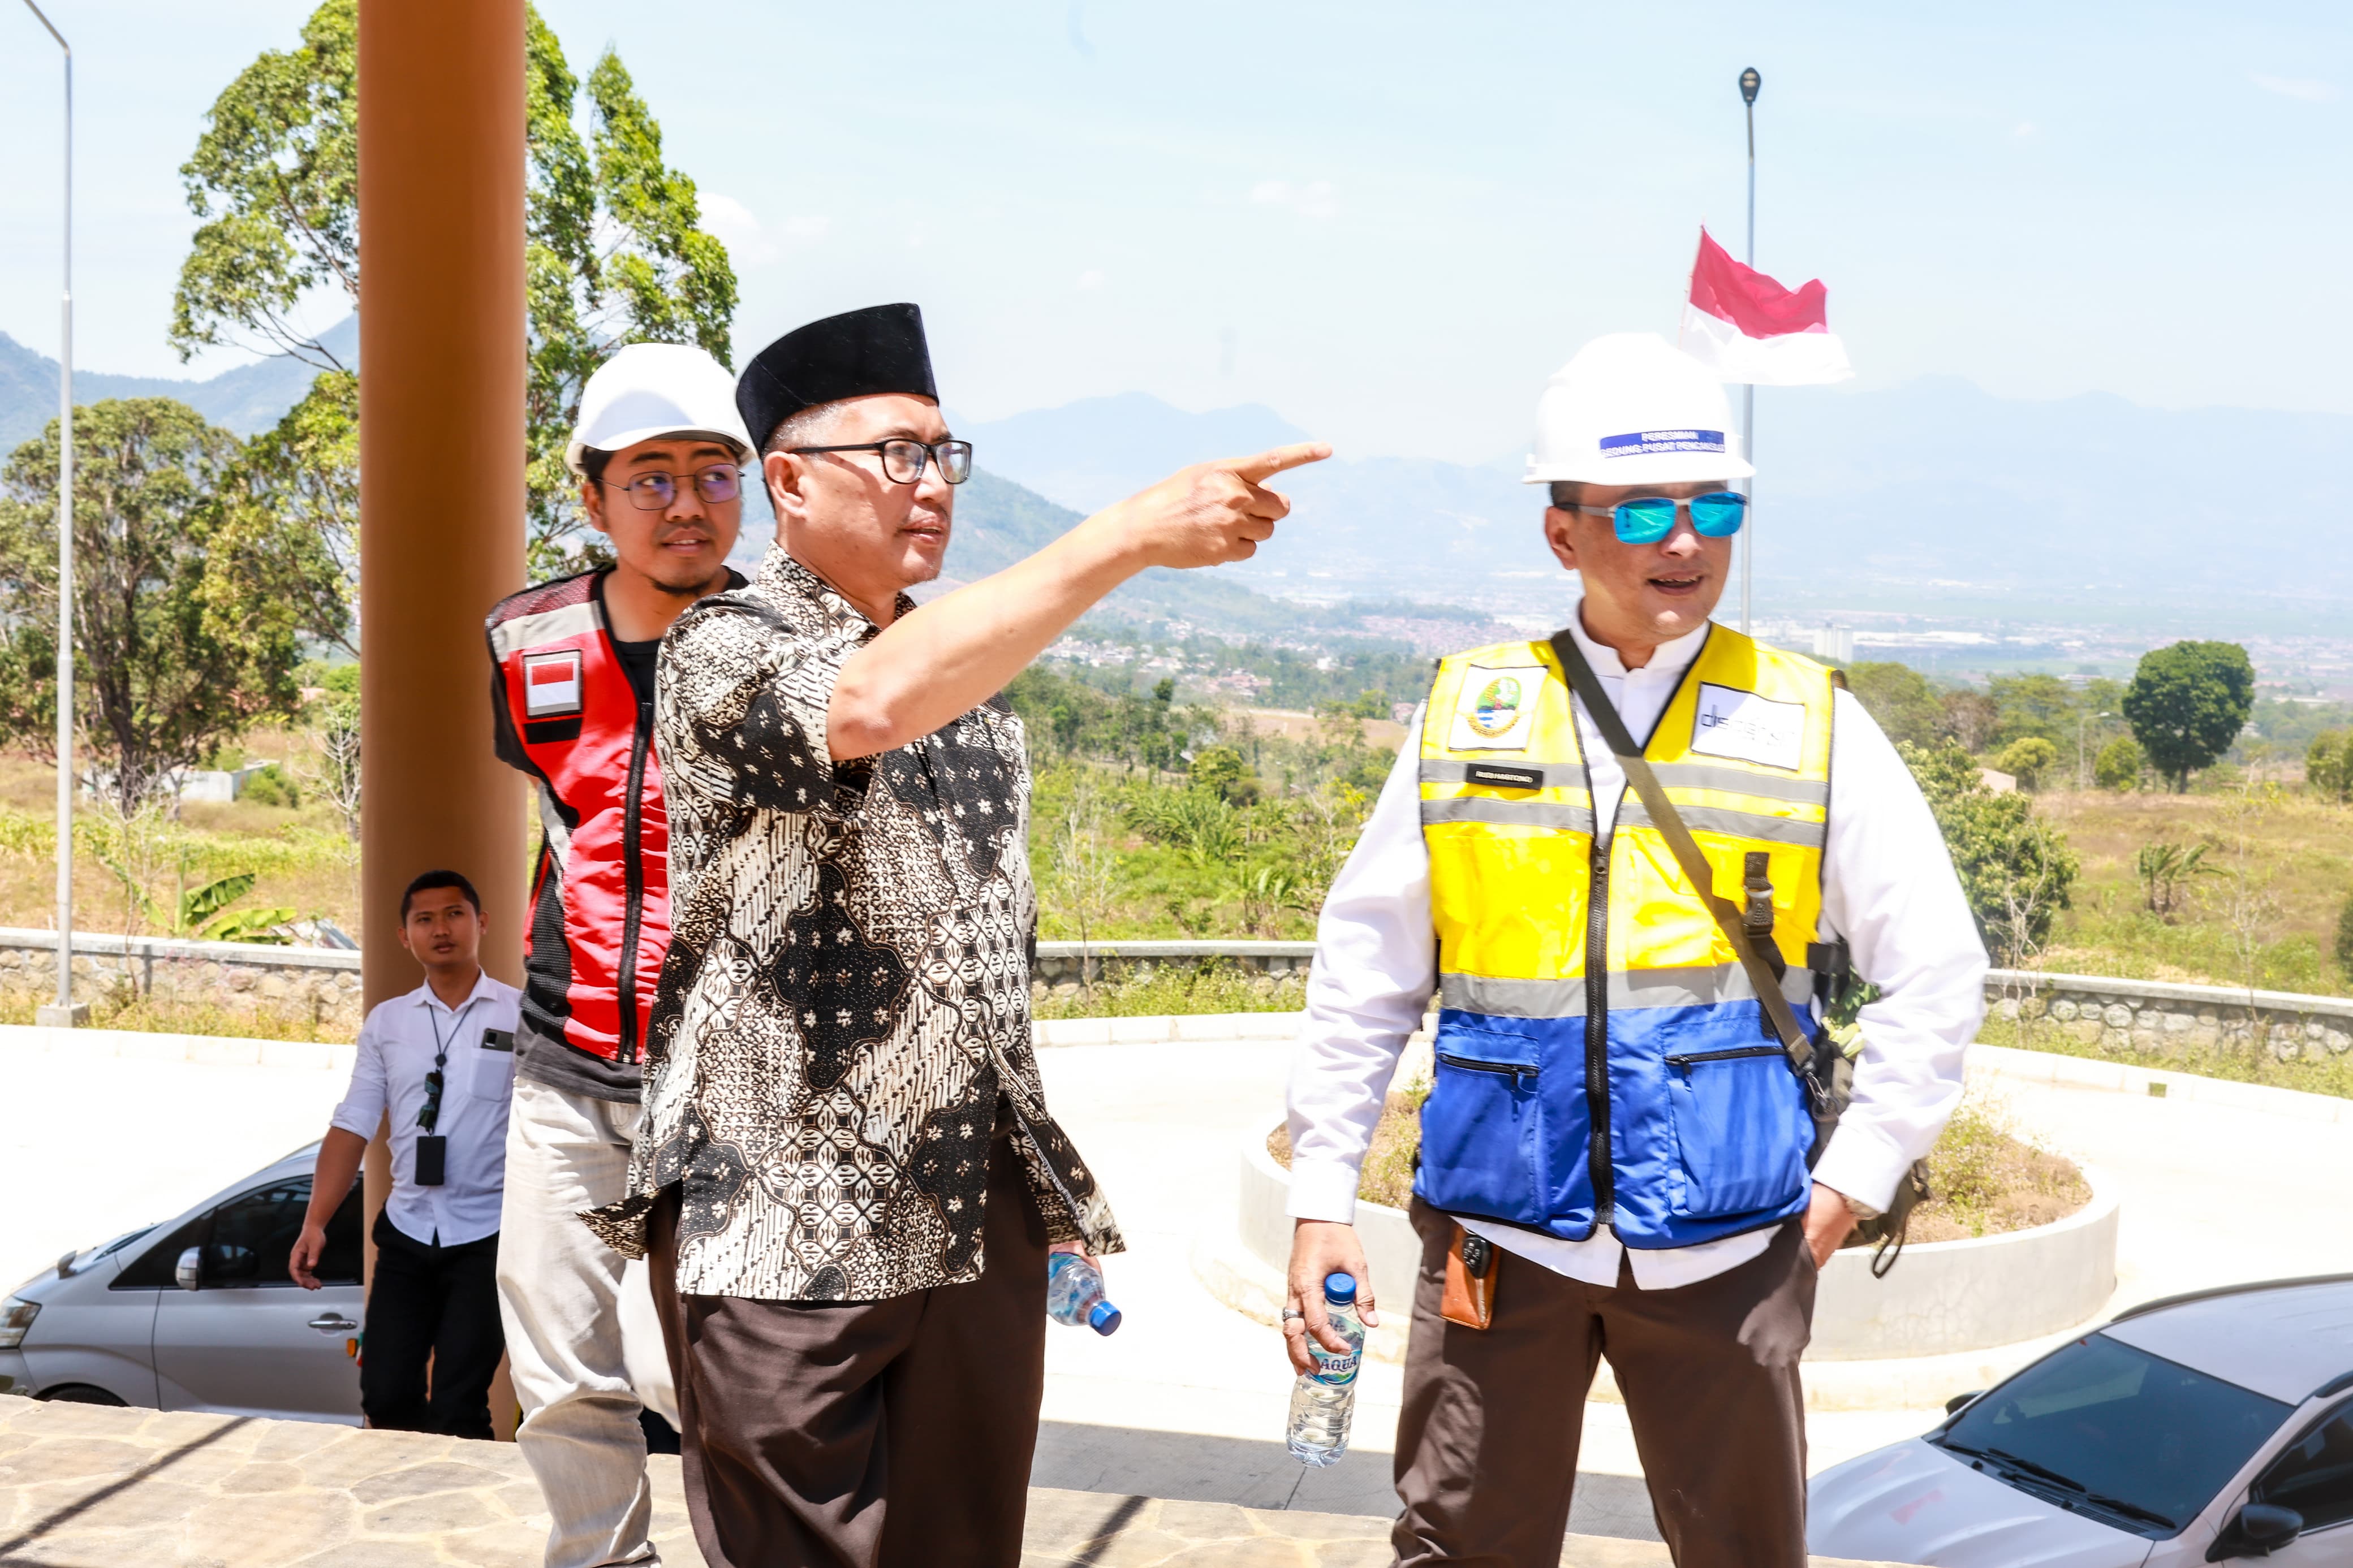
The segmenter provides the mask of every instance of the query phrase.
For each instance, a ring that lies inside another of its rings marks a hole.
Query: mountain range
[[[2103,393],[2043,403],[2000,398],[1956,378],[1927,378],[1886,390],[1766,389],[1760,395],[1753,545],[1760,607],[1809,611],[1834,607],[2166,625],[2189,631],[2207,616],[2241,626],[2253,615],[2276,630],[2333,629],[2353,583],[2343,470],[2353,447],[2353,416],[2221,408],[2156,410]],[[1137,613],[1171,616],[1219,629],[1281,631],[1313,604],[1401,599],[1509,616],[1557,609],[1566,584],[1538,531],[1544,492],[1521,483],[1519,451],[1478,465],[1403,457],[1355,457],[1345,451],[1280,479],[1295,511],[1253,561],[1208,574],[1148,573],[1120,597]],[[961,497],[951,574],[966,581],[1008,563],[1077,521],[1187,464],[1307,438],[1310,434],[1261,404],[1188,413],[1143,393],[1124,393],[955,427],[975,442],[978,473]],[[76,373],[77,399],[173,395],[240,434],[266,427],[301,394],[312,372],[293,361],[269,360],[199,381]],[[55,413],[55,363],[0,334],[0,452],[37,433]],[[356,361],[356,321],[347,319],[324,340],[347,362]],[[765,516],[747,517],[747,534],[765,533]]]
[[[2043,403],[1999,398],[1957,378],[1927,378],[1888,390],[1767,389],[1759,398],[1756,524],[1757,583],[1780,602],[1885,608],[1976,607],[1988,614],[2073,613],[2106,620],[2136,610],[2272,607],[2293,619],[2328,615],[2353,586],[2353,553],[2342,548],[2353,508],[2340,477],[2353,447],[2353,416],[2221,408],[2158,411],[2103,393]],[[1518,453],[1480,466],[1405,458],[1350,458],[1344,452],[1277,480],[1294,499],[1293,515],[1252,561],[1232,569],[1240,583],[1282,596],[1401,595],[1511,610],[1559,601],[1558,570],[1539,536],[1542,489],[1520,483]],[[1260,405],[1189,415],[1138,393],[959,427],[976,442],[976,462],[1077,510],[1092,510],[1187,463],[1305,438],[1307,434]]]
[[[248,437],[271,426],[308,390],[316,368],[289,358],[271,358],[226,371],[206,379],[132,376],[77,368],[73,391],[78,405],[118,398],[167,395],[186,403],[210,421]],[[58,363],[0,332],[0,457],[40,433],[57,415],[58,406]],[[319,340],[347,367],[358,362],[357,318],[348,317]]]

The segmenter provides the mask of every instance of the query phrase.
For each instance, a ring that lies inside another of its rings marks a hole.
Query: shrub
[[[2340,912],[2335,940],[2335,957],[2348,981],[2353,981],[2353,896],[2349,896]]]
[[[2129,736],[2117,738],[2101,750],[2094,760],[2094,783],[2103,789],[2130,794],[2139,788],[2146,759],[2138,743]]]
[[[2021,789],[2035,790],[2041,786],[2044,776],[2057,761],[2059,749],[2050,741],[2039,736],[2029,736],[2015,741],[2002,750],[1992,762],[1996,770],[2015,775]]]
[[[1920,784],[1945,838],[1971,910],[1996,961],[2009,965],[2022,961],[2045,944],[2057,911],[2068,905],[2080,866],[2063,834],[2034,816],[2031,802],[2022,794],[1994,795],[1983,788],[1974,761],[1956,744],[1933,751],[1900,744],[1898,748]]]
[[[2319,799],[2342,805],[2353,797],[2353,735],[2329,730],[2315,737],[2308,749],[2306,761],[2306,778],[2308,790]]]
[[[292,809],[300,805],[300,791],[295,782],[278,763],[272,763],[248,775],[238,794],[239,799],[260,805]]]

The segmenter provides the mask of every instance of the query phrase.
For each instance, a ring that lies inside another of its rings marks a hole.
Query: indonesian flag
[[[1826,288],[1818,279],[1791,292],[1771,278],[1732,258],[1703,228],[1679,335],[1679,347],[1715,371],[1724,382],[1771,385],[1795,385],[1837,382],[1853,375],[1841,340],[1826,329]]]

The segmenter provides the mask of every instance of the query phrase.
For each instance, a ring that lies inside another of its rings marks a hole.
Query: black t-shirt
[[[654,700],[659,653],[662,639],[656,638],[640,641],[612,640],[611,646],[640,704],[649,703]]]

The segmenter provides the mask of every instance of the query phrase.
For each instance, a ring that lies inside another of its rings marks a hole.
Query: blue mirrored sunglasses
[[[1744,524],[1747,498],[1736,492],[1720,491],[1704,494],[1681,501],[1665,497],[1634,498],[1609,507],[1578,506],[1571,510],[1590,515],[1612,517],[1617,538],[1629,544],[1655,543],[1666,538],[1673,529],[1678,510],[1688,509],[1694,531],[1704,537],[1723,538],[1736,535]]]

